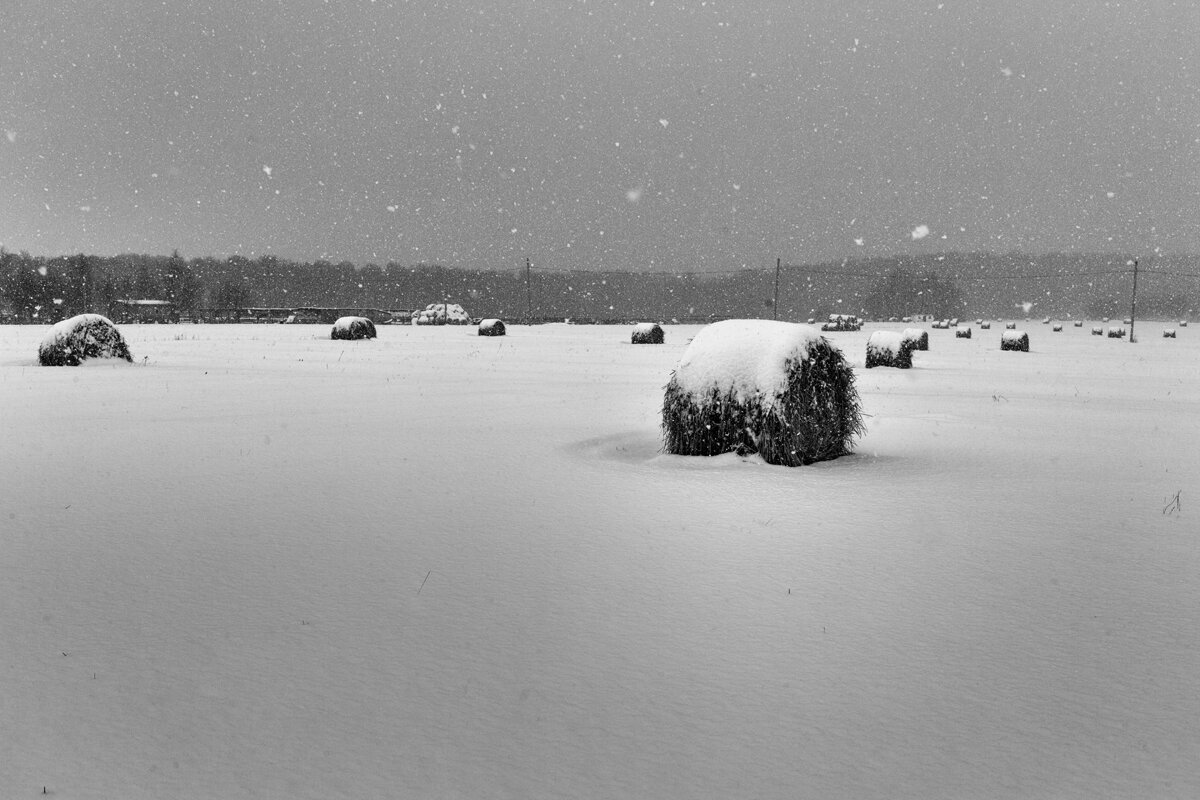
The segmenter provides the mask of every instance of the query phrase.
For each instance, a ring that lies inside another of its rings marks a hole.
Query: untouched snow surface
[[[1038,337],[1028,357],[1001,353],[999,334],[962,341],[938,331],[910,370],[858,371],[868,430],[854,455],[793,470],[731,455],[710,459],[659,454],[661,390],[697,327],[672,327],[663,347],[633,347],[623,327],[515,326],[499,341],[462,328],[383,326],[371,342],[330,341],[326,326],[122,326],[140,361],[69,370],[34,366],[44,328],[0,326],[0,798],[124,798],[339,797],[664,798],[1194,798],[1200,796],[1200,369],[1200,336],[1163,339],[1154,323],[1138,323],[1139,344],[1093,337],[1084,328]],[[829,336],[859,370],[870,327]]]

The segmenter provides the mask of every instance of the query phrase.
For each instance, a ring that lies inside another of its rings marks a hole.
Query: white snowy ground
[[[911,370],[861,369],[869,332],[829,334],[855,365],[869,427],[854,456],[795,470],[727,456],[707,460],[659,454],[661,390],[695,327],[668,326],[666,346],[630,346],[628,327],[511,326],[506,338],[475,337],[473,328],[380,327],[377,341],[331,341],[322,326],[124,326],[136,363],[48,369],[33,365],[44,328],[0,326],[0,797],[84,798],[1198,798],[1200,786],[1200,328],[1164,341],[1160,324],[1140,323],[1138,344],[1028,322],[1032,353],[999,352],[1000,325],[967,341],[937,330]]]

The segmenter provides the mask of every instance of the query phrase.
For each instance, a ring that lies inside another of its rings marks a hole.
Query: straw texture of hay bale
[[[54,324],[39,345],[38,360],[42,366],[77,366],[87,359],[119,359],[132,363],[132,357],[126,342],[114,323],[102,315],[89,313],[75,316]]]
[[[665,340],[665,336],[663,328],[658,323],[639,323],[633,327],[631,334],[631,344],[663,344]]]
[[[1108,327],[1107,334],[1108,338],[1123,338],[1127,335],[1125,329],[1120,327]]]
[[[338,340],[356,340],[376,338],[377,334],[374,323],[366,317],[352,316],[345,316],[336,320],[331,331],[331,339]]]
[[[501,320],[493,318],[480,320],[478,331],[478,336],[502,336],[506,335],[506,329],[505,325]]]
[[[725,453],[758,454],[766,463],[796,466],[834,458],[850,452],[853,439],[864,432],[860,403],[853,372],[842,353],[811,326],[765,320],[727,320],[706,326],[693,338],[666,386],[663,405],[664,451],[670,454],[711,456]]]
[[[972,339],[972,328],[968,327],[960,327],[955,330],[955,334],[956,338]]]
[[[1001,351],[1010,351],[1029,352],[1029,338],[1026,332],[1013,329],[1004,331],[1001,340]]]
[[[894,331],[881,331],[871,333],[866,346],[865,368],[888,367],[907,369],[912,367],[912,361],[913,343],[901,334]]]
[[[905,340],[911,342],[913,351],[929,351],[929,336],[928,331],[918,328],[906,328],[902,334]]]

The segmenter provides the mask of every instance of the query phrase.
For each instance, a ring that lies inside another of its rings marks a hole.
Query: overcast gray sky
[[[540,267],[705,270],[939,250],[1200,252],[1200,4],[1190,0],[990,0],[695,0],[208,0],[5,0],[0,22],[0,245],[34,253],[273,254],[294,259],[515,268],[528,256]]]

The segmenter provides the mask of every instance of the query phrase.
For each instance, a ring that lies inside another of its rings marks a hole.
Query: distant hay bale
[[[1006,322],[1005,325],[1006,330],[1016,330],[1016,322]]]
[[[369,318],[357,316],[345,316],[337,319],[333,325],[330,338],[334,340],[351,340],[372,339],[377,337],[375,325]]]
[[[1186,320],[1180,320],[1179,323],[1179,327],[1187,327],[1188,325],[1188,321]]]
[[[1102,336],[1104,333],[1102,326],[1093,326],[1091,329],[1091,334],[1097,336]]]
[[[663,344],[665,340],[665,336],[663,328],[658,323],[639,323],[634,326],[631,335],[631,344]]]
[[[1081,320],[1077,320],[1073,323],[1074,327],[1080,328],[1083,327],[1083,321]]]
[[[102,315],[86,313],[55,323],[39,345],[38,354],[39,364],[45,366],[79,366],[85,359],[120,359],[132,363],[132,357],[126,342],[113,322]]]
[[[1013,329],[1011,330],[1006,330],[1002,333],[1001,346],[1001,351],[1012,351],[1029,352],[1029,338],[1026,332]]]
[[[907,369],[912,367],[912,353],[914,349],[913,343],[899,332],[882,330],[871,333],[866,346],[865,368],[884,367],[891,367],[901,369]]]
[[[1178,337],[1176,337],[1176,330],[1172,328],[1169,328],[1162,331],[1163,338],[1170,338],[1174,339]]]
[[[767,463],[794,466],[835,458],[850,452],[853,439],[864,432],[860,403],[853,372],[842,353],[811,326],[767,320],[726,320],[703,327],[689,344],[666,386],[663,407],[664,452],[679,455],[759,454]]]
[[[1063,324],[1055,323],[1052,327],[1052,332],[1061,332],[1063,329]]]
[[[1123,338],[1127,335],[1125,329],[1120,327],[1108,327],[1107,334],[1108,338]]]
[[[972,328],[968,327],[960,327],[955,330],[955,337],[957,338],[972,339]]]
[[[991,321],[981,321],[979,324],[981,330],[991,330]]]
[[[913,351],[929,351],[929,336],[928,331],[918,328],[907,328],[901,333],[905,340],[911,342]]]
[[[478,328],[478,336],[502,336],[506,335],[506,329],[505,325],[501,320],[493,318],[488,318],[480,321]]]

